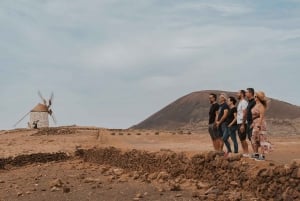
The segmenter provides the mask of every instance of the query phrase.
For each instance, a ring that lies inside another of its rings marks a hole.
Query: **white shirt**
[[[237,108],[237,124],[242,124],[243,122],[243,110],[247,110],[246,109],[248,105],[248,102],[244,99],[240,101]]]

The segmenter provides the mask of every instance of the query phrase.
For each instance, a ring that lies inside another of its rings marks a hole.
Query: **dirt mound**
[[[4,158],[0,158],[0,169],[5,169],[6,166],[22,166],[37,163],[45,163],[53,161],[61,161],[66,160],[70,157],[65,153],[64,153],[58,152],[60,153],[39,153],[27,155],[20,155],[13,158],[14,157]]]
[[[136,171],[141,172],[150,180],[154,178],[171,180],[175,182],[174,186],[179,178],[194,179],[203,181],[207,183],[211,191],[215,193],[217,197],[224,197],[230,192],[241,192],[233,199],[246,199],[249,194],[255,195],[257,198],[281,200],[293,200],[300,199],[300,164],[295,162],[289,165],[276,165],[272,163],[266,162],[258,164],[249,159],[241,158],[241,155],[235,155],[226,159],[215,152],[209,152],[192,156],[191,158],[182,153],[166,152],[160,152],[152,153],[144,151],[133,150],[125,152],[112,147],[111,148],[80,150],[76,150],[76,155],[84,159],[85,161],[111,165],[122,168],[129,171]],[[153,177],[153,173],[157,173],[156,177]]]
[[[50,127],[48,128],[43,128],[37,129],[39,130],[35,133],[31,135],[33,136],[50,135],[62,135],[75,134],[76,132],[76,128],[60,128]]]
[[[200,91],[191,93],[177,100],[151,116],[145,120],[138,124],[132,127],[138,129],[162,129],[171,130],[178,129],[184,126],[188,125],[192,125],[194,123],[196,127],[198,122],[204,121],[207,123],[209,109],[210,105],[208,101],[208,97],[211,92],[218,94],[225,91]],[[300,117],[300,107],[284,102],[274,99],[270,99],[271,101],[268,107],[266,117],[269,119],[295,119]],[[232,96],[236,97],[236,92],[226,92],[228,96]]]

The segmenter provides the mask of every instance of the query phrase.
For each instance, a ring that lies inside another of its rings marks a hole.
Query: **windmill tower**
[[[43,103],[39,103],[29,112],[17,122],[14,126],[14,127],[24,119],[28,114],[30,115],[30,119],[28,123],[28,127],[31,128],[38,128],[49,127],[49,114],[52,118],[54,123],[56,124],[56,120],[54,116],[53,112],[51,108],[53,100],[54,94],[52,93],[47,103],[46,99],[42,96],[41,92],[38,92],[39,97],[42,99]]]

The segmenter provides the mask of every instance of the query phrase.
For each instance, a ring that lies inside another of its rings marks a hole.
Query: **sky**
[[[11,129],[19,119],[41,101],[37,94],[39,89],[47,99],[54,91],[53,109],[59,126],[68,125],[96,126],[110,128],[127,128],[138,123],[177,99],[191,92],[210,89],[236,91],[250,87],[264,91],[268,97],[274,98],[300,106],[299,80],[300,68],[300,0],[246,0],[240,1],[224,0],[146,0],[20,0],[16,1],[0,0],[0,129]],[[27,117],[17,127],[26,127],[29,118]]]

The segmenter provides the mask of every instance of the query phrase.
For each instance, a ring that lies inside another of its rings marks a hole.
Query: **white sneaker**
[[[265,161],[265,156],[261,154],[260,154],[258,158],[254,159],[257,161]]]

